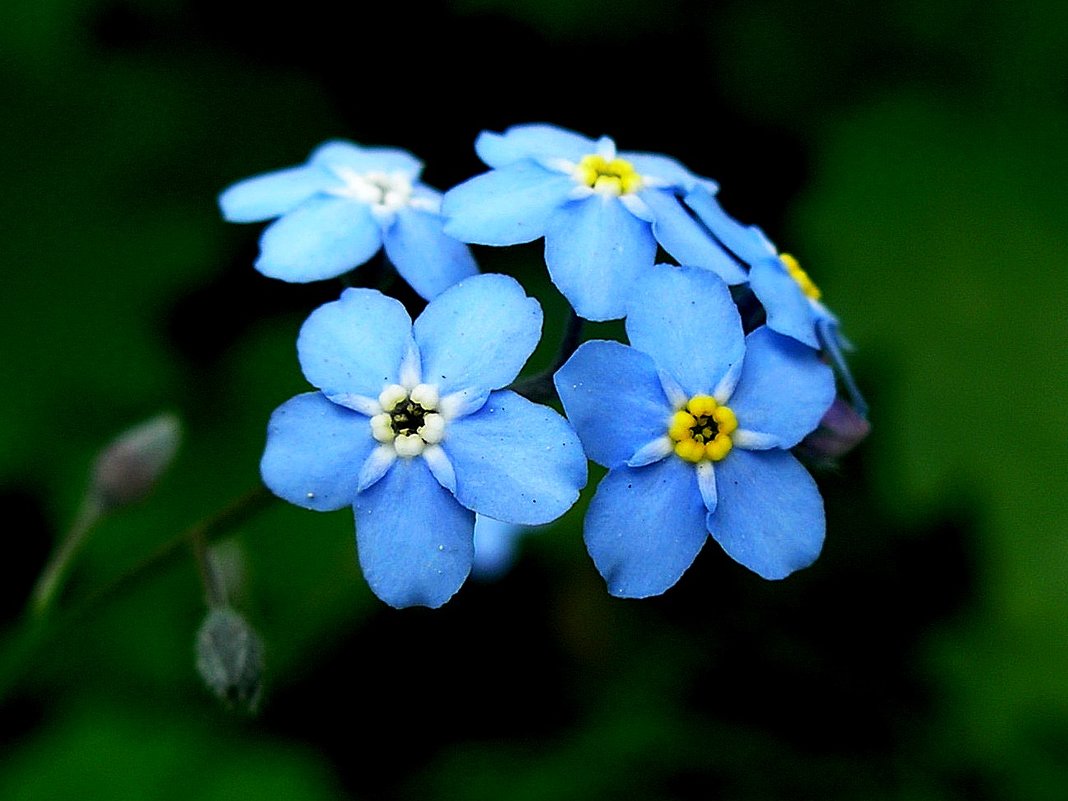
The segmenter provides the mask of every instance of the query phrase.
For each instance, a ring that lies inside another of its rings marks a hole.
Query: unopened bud
[[[105,508],[114,508],[141,500],[148,494],[175,456],[181,437],[181,424],[174,414],[162,414],[124,432],[109,444],[99,455],[94,466],[92,478],[92,490],[98,502]]]
[[[871,423],[856,411],[853,406],[841,397],[837,397],[823,417],[817,429],[804,438],[800,444],[801,451],[811,458],[831,463],[841,458],[867,437],[871,429]]]
[[[209,611],[196,636],[196,667],[208,688],[227,705],[251,712],[255,711],[261,696],[263,667],[263,650],[260,638],[242,616],[230,607],[216,607]]]

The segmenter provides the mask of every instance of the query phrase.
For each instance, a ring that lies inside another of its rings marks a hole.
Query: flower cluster
[[[442,194],[418,182],[422,164],[405,151],[332,141],[315,150],[306,164],[241,181],[219,196],[224,217],[235,222],[275,221],[262,233],[257,270],[291,282],[321,280],[349,273],[379,252],[428,304],[413,322],[403,304],[371,288],[349,288],[307,317],[296,342],[301,369],[314,390],[284,402],[271,416],[260,470],[266,486],[286,501],[317,511],[354,509],[359,563],[372,590],[391,606],[442,606],[480,565],[505,565],[508,559],[488,549],[514,540],[514,531],[555,521],[574,505],[586,483],[588,458],[608,469],[590,500],[584,523],[585,546],[613,596],[644,597],[663,593],[679,579],[710,536],[736,561],[767,579],[780,579],[816,560],[826,532],[819,488],[794,452],[835,457],[852,447],[867,433],[865,406],[842,357],[847,344],[814,283],[792,256],[779,253],[759,229],[733,220],[718,204],[716,183],[663,155],[618,150],[610,137],[595,139],[539,123],[479,135],[475,148],[489,169]],[[518,394],[532,382],[513,383],[542,337],[542,310],[513,277],[479,273],[468,246],[507,246],[544,238],[548,275],[581,320],[623,319],[628,342],[589,340],[569,347],[542,379],[567,416]],[[676,263],[656,263],[658,248]]]

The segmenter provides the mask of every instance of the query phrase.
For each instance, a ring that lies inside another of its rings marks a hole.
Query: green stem
[[[53,552],[48,562],[38,578],[30,596],[29,613],[36,618],[44,618],[49,612],[62,588],[74,557],[83,545],[89,532],[102,516],[104,509],[95,493],[87,492],[76,517],[59,545]]]
[[[551,402],[556,396],[553,378],[555,374],[571,356],[580,344],[583,321],[572,310],[570,312],[557,356],[553,364],[538,374],[512,384],[510,389],[534,402],[541,403]]]

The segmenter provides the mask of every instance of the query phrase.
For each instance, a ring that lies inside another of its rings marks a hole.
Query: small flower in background
[[[656,265],[629,304],[625,326],[631,345],[597,340],[584,342],[554,377],[560,398],[590,457],[610,470],[598,486],[584,521],[586,545],[612,596],[645,597],[662,593],[678,581],[710,534],[732,558],[765,578],[780,579],[816,560],[826,530],[822,500],[813,478],[789,451],[817,426],[835,398],[834,374],[814,350],[761,325],[746,337],[727,285],[717,276],[704,270]]]
[[[593,139],[543,123],[513,126],[501,134],[483,131],[476,142],[476,153],[492,169],[447,191],[442,204],[446,232],[464,242],[502,246],[545,239],[545,259],[551,279],[581,317],[596,321],[622,318],[636,280],[654,264],[658,242],[678,262],[714,271],[730,284],[745,281],[745,272],[683,207],[677,196],[699,187],[715,193],[716,183],[694,175],[676,161],[661,155],[617,150],[612,138]]]
[[[237,182],[220,194],[219,203],[225,219],[232,222],[259,222],[279,218],[263,231],[256,268],[265,275],[291,282],[307,282],[337,277],[369,261],[381,248],[399,273],[424,299],[431,299],[459,280],[477,273],[477,266],[468,248],[442,232],[441,193],[419,182],[423,164],[406,151],[387,148],[364,148],[347,141],[330,141],[315,149],[307,163]]]
[[[392,606],[442,606],[460,587],[472,568],[475,512],[509,523],[533,525],[555,520],[573,505],[586,481],[586,460],[575,432],[558,413],[503,388],[515,378],[540,339],[542,311],[513,278],[486,273],[466,279],[432,300],[413,324],[401,303],[370,289],[347,289],[339,300],[320,307],[305,322],[298,339],[298,354],[305,377],[321,391],[299,395],[279,407],[271,417],[261,471],[265,484],[279,497],[306,508],[323,511],[354,507],[359,560],[372,591]]]
[[[848,391],[854,408],[862,418],[866,416],[867,407],[844,358],[843,351],[853,348],[842,335],[837,317],[822,303],[822,292],[792,255],[780,252],[759,227],[743,225],[728,215],[712,194],[698,185],[686,195],[685,202],[721,245],[749,267],[748,280],[751,289],[765,311],[768,328],[827,353]]]
[[[95,502],[105,509],[121,507],[144,499],[155,486],[163,473],[174,460],[181,440],[182,427],[179,419],[173,413],[163,413],[127,430],[113,440],[98,456],[93,467],[90,491]]]
[[[195,643],[196,667],[207,687],[221,700],[228,705],[248,712],[255,712],[261,698],[264,662],[262,640],[242,615],[229,605],[210,608],[197,633]]]

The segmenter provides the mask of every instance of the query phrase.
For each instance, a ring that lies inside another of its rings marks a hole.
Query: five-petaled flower
[[[715,193],[716,183],[695,175],[673,159],[657,154],[617,151],[612,138],[593,139],[543,123],[513,126],[501,134],[483,131],[476,140],[476,153],[492,169],[446,191],[442,205],[446,232],[464,242],[503,246],[545,239],[545,260],[551,279],[581,317],[599,321],[624,317],[627,300],[640,276],[654,264],[658,244],[680,263],[712,270],[729,283],[743,283],[747,275],[681,204],[680,197],[698,186]]]
[[[313,510],[355,509],[358,558],[371,589],[392,606],[442,606],[460,587],[472,568],[475,513],[512,523],[533,525],[553,521],[573,505],[586,481],[586,460],[575,432],[561,415],[503,388],[515,378],[541,338],[542,308],[510,277],[486,273],[463,280],[430,302],[413,324],[401,303],[370,289],[347,289],[338,300],[318,308],[304,323],[297,342],[303,374],[319,391],[298,395],[279,407],[271,417],[261,471],[266,486],[285,500]]]
[[[365,148],[346,141],[329,141],[316,149],[305,164],[243,180],[227,188],[218,199],[224,217],[231,222],[259,222],[277,218],[262,234],[256,268],[265,275],[291,282],[306,282],[337,277],[369,261],[381,248],[399,273],[423,299],[431,299],[455,283],[478,272],[469,248],[443,233],[440,213],[441,193],[419,182],[423,164],[403,149]]]
[[[816,351],[761,325],[746,336],[726,283],[709,271],[657,264],[631,299],[625,324],[630,344],[597,340],[584,343],[555,375],[556,389],[589,457],[610,470],[596,489],[585,519],[585,542],[612,595],[642,598],[664,592],[680,578],[711,534],[731,557],[765,578],[778,579],[815,561],[826,531],[822,499],[812,477],[788,450],[815,428],[835,397],[834,375]]]

